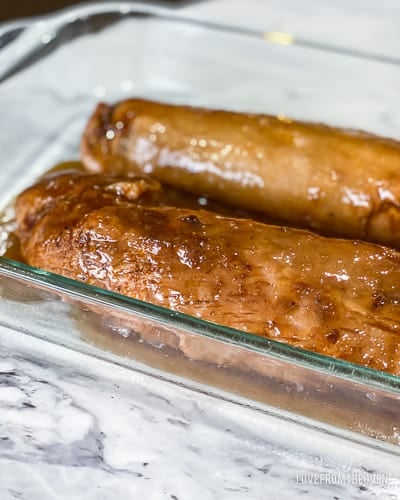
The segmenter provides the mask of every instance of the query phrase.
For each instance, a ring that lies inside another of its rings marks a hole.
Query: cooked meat
[[[324,238],[305,231],[267,225],[250,220],[225,217],[206,211],[158,206],[157,196],[162,199],[158,186],[145,179],[125,179],[94,175],[71,175],[67,174],[40,182],[20,195],[16,203],[18,230],[23,256],[31,265],[135,298],[206,320],[374,368],[400,374],[399,330],[400,326],[400,253],[387,248],[357,241]],[[141,200],[157,190],[149,206],[144,206]]]
[[[294,121],[284,118],[199,109],[132,99],[110,106],[100,104],[88,123],[81,145],[82,159],[89,171],[121,174],[126,172],[149,173],[160,181],[199,195],[206,193],[216,200],[249,210],[259,211],[291,225],[356,239],[363,239],[400,248],[400,143],[359,132]]]

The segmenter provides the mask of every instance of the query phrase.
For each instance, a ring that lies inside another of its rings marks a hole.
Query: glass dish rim
[[[8,51],[10,43],[0,47],[0,60],[4,66],[0,73],[0,85],[3,81],[2,74],[6,74],[10,67],[20,64],[30,52],[52,41],[54,34],[58,28],[62,27],[73,21],[98,14],[114,14],[123,16],[138,14],[147,15],[212,30],[256,37],[269,44],[295,46],[324,53],[331,53],[345,57],[367,60],[390,65],[400,66],[400,58],[393,57],[313,40],[287,32],[260,29],[200,19],[179,15],[182,4],[167,4],[161,0],[153,0],[149,3],[120,1],[96,0],[92,2],[85,1],[41,15],[30,17],[24,17],[0,23],[0,40],[12,32],[17,32],[11,41],[17,41],[29,27],[33,32],[30,39],[30,45],[17,47],[18,58],[6,57],[5,61],[1,61],[2,53]],[[44,33],[52,35],[44,43],[41,39]],[[196,2],[196,0],[189,0],[189,5]]]
[[[237,346],[252,351],[260,353],[267,357],[278,359],[353,382],[400,394],[400,377],[386,372],[380,371],[295,347],[275,340],[219,325],[151,304],[47,272],[0,256],[0,277],[21,279],[31,284],[40,286],[51,291],[61,291],[70,296],[121,310],[127,313],[135,313],[150,320],[157,321],[169,327],[183,329],[188,333],[210,338]],[[256,36],[270,43],[279,43],[268,39],[265,32],[186,18],[176,15],[176,7],[172,9],[159,4],[152,4],[117,2],[92,2],[75,5],[43,16],[0,24],[0,38],[10,29],[21,27],[23,31],[33,25],[38,25],[38,30],[32,38],[32,45],[18,52],[18,56],[13,63],[18,65],[27,55],[27,50],[37,49],[40,44],[41,34],[50,30],[62,27],[75,20],[99,14],[114,14],[123,16],[139,14],[181,23],[185,25],[192,25],[219,32],[229,32],[250,36]],[[313,50],[328,51],[322,45],[298,43],[295,38],[292,44]],[[354,51],[340,50],[336,54],[345,57],[359,57]],[[371,55],[371,59],[387,64],[386,59]],[[14,41],[0,50],[0,55],[4,50],[10,51]],[[329,48],[328,52],[337,52]],[[394,64],[400,64],[400,60]]]

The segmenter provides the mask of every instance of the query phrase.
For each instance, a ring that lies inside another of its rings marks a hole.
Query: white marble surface
[[[400,2],[396,0],[341,0],[337,1],[327,0],[245,0],[207,0],[203,2],[196,2],[184,9],[184,15],[198,19],[261,30],[262,31],[280,31],[289,33],[300,39],[387,57],[400,61]]]
[[[0,328],[0,498],[37,500],[58,499],[188,499],[290,499],[301,497],[312,499],[396,499],[400,493],[400,475],[396,460],[378,452],[312,431],[303,436],[296,424],[286,423],[266,414],[181,388],[123,368],[17,333]],[[318,484],[309,474],[317,474],[334,484]]]
[[[0,500],[17,499],[179,499],[291,499],[296,498],[325,499],[400,499],[400,472],[397,459],[376,451],[313,431],[308,431],[275,417],[202,394],[196,393],[141,374],[27,337],[23,334],[0,327]],[[400,3],[396,0],[359,0],[328,2],[285,0],[218,0],[190,5],[182,11],[182,15],[267,30],[283,30],[311,40],[397,57],[400,52],[399,24]],[[380,131],[384,126],[378,119],[372,125]],[[64,77],[68,83],[72,74],[68,71]],[[391,72],[386,81],[394,81]],[[73,87],[66,84],[66,93]]]

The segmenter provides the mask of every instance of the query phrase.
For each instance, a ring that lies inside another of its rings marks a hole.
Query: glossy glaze
[[[387,248],[357,241],[325,238],[305,231],[266,225],[255,221],[221,216],[207,211],[157,206],[160,189],[155,182],[140,178],[125,179],[106,176],[84,176],[77,174],[67,174],[42,181],[20,195],[16,204],[18,228],[17,233],[21,239],[22,253],[29,264],[123,294],[204,319],[389,372],[400,374],[399,332],[400,328],[400,254]],[[154,197],[144,206],[142,201],[150,196]]]
[[[87,125],[81,147],[83,162],[89,171],[122,173],[131,172],[150,174],[162,182],[199,195],[206,194],[215,199],[244,209],[258,211],[295,226],[311,228],[320,232],[368,240],[400,248],[400,143],[355,131],[342,130],[321,125],[297,122],[283,116],[252,115],[168,105],[135,99],[131,99],[112,106],[100,104]]]

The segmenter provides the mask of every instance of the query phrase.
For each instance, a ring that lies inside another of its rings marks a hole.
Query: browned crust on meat
[[[292,225],[351,238],[363,239],[400,248],[400,143],[361,132],[341,129],[264,115],[253,115],[169,105],[137,99],[130,99],[111,106],[100,104],[90,119],[82,139],[81,148],[83,162],[91,172],[112,172],[120,174],[128,172],[149,173],[160,181],[196,194],[206,193],[217,200],[249,210],[256,210]]]
[[[139,200],[148,193],[144,179],[125,179],[121,190],[121,179],[104,176],[63,175],[37,184],[20,195],[16,204],[18,230],[23,254],[28,264],[122,294],[207,320],[391,373],[400,374],[399,332],[400,324],[400,254],[390,249],[362,242],[326,238],[304,231],[266,225],[254,221],[224,217],[205,211],[159,206],[156,196],[146,207]]]

